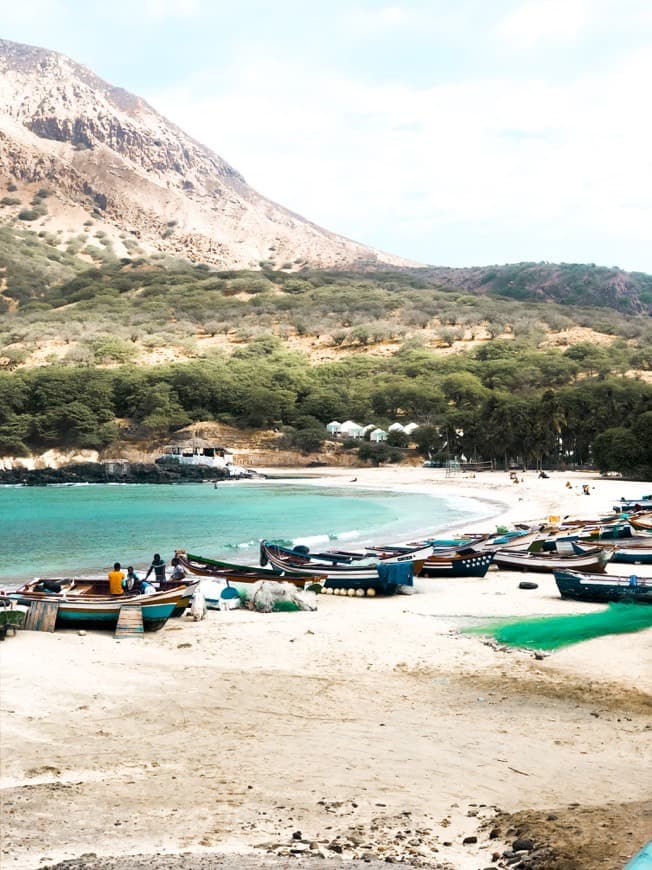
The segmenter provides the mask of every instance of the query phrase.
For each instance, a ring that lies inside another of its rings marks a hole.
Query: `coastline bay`
[[[398,489],[379,490],[296,480],[224,483],[215,488],[207,484],[157,485],[138,484],[29,487],[0,487],[0,505],[5,541],[4,561],[0,569],[0,581],[7,583],[45,575],[57,576],[103,571],[116,560],[137,566],[147,565],[156,551],[168,562],[177,547],[212,557],[257,564],[260,538],[281,539],[314,547],[333,546],[335,542],[389,541],[442,529],[453,520],[460,524],[487,516],[487,502],[422,492],[402,492]]]

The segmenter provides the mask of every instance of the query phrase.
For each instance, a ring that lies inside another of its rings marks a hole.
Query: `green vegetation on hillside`
[[[421,423],[416,442],[423,455],[463,454],[470,459],[551,464],[596,462],[604,469],[652,477],[652,386],[634,375],[652,370],[652,330],[649,315],[618,313],[605,297],[598,308],[585,305],[595,290],[595,267],[555,267],[567,277],[569,268],[576,281],[567,283],[568,295],[583,307],[557,304],[538,291],[528,298],[532,264],[503,268],[476,290],[445,287],[441,277],[425,271],[350,273],[315,271],[230,271],[164,258],[116,260],[102,233],[63,244],[58,236],[6,226],[0,227],[1,355],[5,371],[0,377],[0,455],[14,455],[51,446],[104,447],[121,436],[117,421],[126,419],[142,434],[157,438],[197,420],[215,420],[252,427],[275,426],[285,432],[285,444],[307,452],[320,449],[329,420],[351,418],[384,426],[396,419]],[[357,352],[319,365],[283,346],[290,335]],[[179,347],[189,362],[145,368],[134,364],[140,351]],[[560,339],[559,347],[547,347],[544,338],[582,326],[611,337],[609,343]],[[35,349],[51,339],[68,348],[62,359],[46,359],[40,368],[20,367]],[[228,333],[233,353],[197,346],[197,338]],[[644,275],[628,297],[639,310],[652,281]],[[466,347],[466,351],[441,355],[425,346],[425,334],[429,345]],[[395,349],[391,355],[369,355],[366,351],[389,341]],[[489,283],[501,296],[485,293]]]
[[[279,339],[270,337],[254,341],[231,356],[155,368],[44,367],[0,374],[0,454],[18,454],[55,445],[103,448],[118,436],[117,419],[128,418],[143,436],[161,437],[194,421],[216,420],[249,427],[280,427],[298,449],[317,449],[325,437],[325,424],[333,419],[373,420],[383,426],[396,419],[422,423],[414,436],[423,455],[459,455],[506,464],[516,461],[553,465],[580,464],[595,460],[603,470],[618,470],[644,477],[652,477],[652,385],[608,372],[605,360],[587,355],[580,361],[561,351],[540,352],[510,343],[496,343],[470,355],[438,357],[418,347],[406,347],[392,359],[358,356],[338,362],[312,366],[303,355],[286,351]]]

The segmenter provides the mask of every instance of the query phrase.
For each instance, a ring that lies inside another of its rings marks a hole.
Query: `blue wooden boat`
[[[260,557],[261,565],[270,564],[285,575],[284,579],[289,580],[295,572],[305,575],[307,573],[321,577],[325,576],[324,587],[334,591],[351,590],[366,593],[394,594],[400,586],[412,585],[414,576],[419,574],[428,555],[432,554],[432,548],[412,550],[386,558],[381,558],[377,555],[366,562],[359,561],[355,564],[336,563],[313,557],[302,548],[298,550],[292,550],[267,541],[260,541]]]
[[[605,603],[626,601],[638,603],[652,603],[652,579],[634,576],[612,576],[604,574],[593,574],[569,570],[554,570],[554,577],[562,598],[569,598],[574,600]]]
[[[93,628],[115,628],[123,605],[138,605],[142,608],[143,626],[145,631],[156,631],[164,625],[178,607],[186,607],[198,583],[184,584],[165,591],[142,595],[130,595],[106,596],[94,593],[88,587],[73,580],[56,581],[60,587],[58,592],[45,590],[43,580],[36,579],[12,591],[6,592],[9,598],[23,605],[29,605],[40,600],[58,604],[56,627]],[[55,581],[46,581],[52,589]]]

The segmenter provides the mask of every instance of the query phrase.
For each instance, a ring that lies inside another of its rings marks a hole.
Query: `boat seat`
[[[66,590],[66,593],[76,595],[86,594],[92,592],[93,587],[92,584],[77,584],[71,589]]]

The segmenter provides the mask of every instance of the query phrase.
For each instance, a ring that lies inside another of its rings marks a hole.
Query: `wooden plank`
[[[25,623],[25,629],[29,630],[50,632],[54,632],[57,616],[59,603],[55,601],[35,601],[30,604]]]
[[[141,606],[137,605],[121,605],[119,616],[114,635],[115,638],[144,638],[144,632]]]

